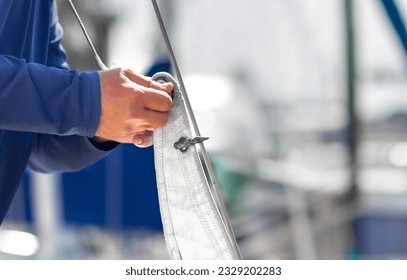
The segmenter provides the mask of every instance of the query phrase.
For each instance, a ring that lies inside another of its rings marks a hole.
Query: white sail
[[[162,128],[154,130],[154,153],[160,211],[167,245],[171,258],[176,259],[241,259],[233,233],[227,227],[229,222],[226,214],[219,205],[211,190],[212,182],[208,181],[198,148],[195,144],[188,145],[183,149],[179,149],[175,143],[179,143],[180,139],[194,139],[193,131],[187,113],[182,93],[174,79],[168,73],[159,73],[153,76],[153,80],[171,81],[174,85],[173,98],[173,105],[169,114],[168,123]]]

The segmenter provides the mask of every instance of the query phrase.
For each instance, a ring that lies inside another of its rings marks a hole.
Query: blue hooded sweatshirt
[[[42,172],[58,172],[78,170],[93,163],[108,153],[115,145],[100,145],[92,142],[89,138],[95,135],[100,115],[100,104],[99,81],[97,72],[86,72],[68,71],[65,53],[61,45],[62,30],[58,22],[54,0],[0,0],[0,225],[21,182],[26,167]]]

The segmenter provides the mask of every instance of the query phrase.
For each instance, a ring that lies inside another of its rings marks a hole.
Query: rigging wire
[[[87,32],[82,20],[73,3],[72,0],[67,0],[78,22],[87,41],[95,56],[95,58],[101,70],[107,70],[109,69],[103,62],[99,56],[96,50],[90,37]]]

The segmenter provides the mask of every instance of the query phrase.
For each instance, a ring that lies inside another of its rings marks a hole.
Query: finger
[[[126,122],[125,132],[124,136],[126,137],[130,136],[132,140],[133,135],[138,134],[139,134],[144,131],[149,130],[153,130],[154,128],[149,123],[150,120],[142,119],[144,120],[136,119],[131,119],[127,121]]]
[[[154,129],[157,128],[159,128],[165,126],[168,120],[168,114],[163,112],[153,111],[154,110],[145,109],[144,112],[144,117],[145,125],[150,127]]]
[[[145,109],[142,114],[143,115],[138,118],[130,119],[126,122],[126,134],[128,135],[132,135],[137,134],[145,130],[153,130],[153,129],[162,127],[167,123],[168,119],[168,115],[167,113],[159,112],[147,109]]]
[[[134,82],[147,88],[153,88],[157,90],[161,90],[166,92],[169,93],[172,91],[173,87],[172,83],[161,83],[151,80],[151,78],[146,76],[135,74],[132,70],[128,69],[123,69],[123,73],[127,78],[133,82]]]
[[[170,109],[172,105],[172,100],[170,96],[162,91],[152,88],[146,88],[145,91],[146,94],[143,97],[143,104],[146,109],[148,109],[160,112],[168,112]]]
[[[153,141],[152,142],[153,132],[151,131],[144,131],[144,132],[133,136],[133,144],[138,147],[143,148],[148,147],[152,145]]]

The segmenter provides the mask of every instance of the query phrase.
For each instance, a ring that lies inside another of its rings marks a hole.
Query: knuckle
[[[169,111],[171,109],[172,105],[172,100],[170,96],[169,95],[165,95],[164,101],[163,102],[163,106],[165,111]]]

